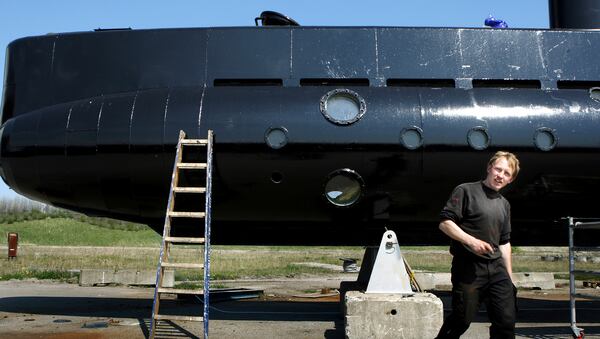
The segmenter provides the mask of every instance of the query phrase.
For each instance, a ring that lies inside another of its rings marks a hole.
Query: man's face
[[[492,165],[488,166],[487,171],[487,176],[485,180],[485,184],[490,188],[498,191],[503,188],[507,185],[512,182],[513,171],[508,162],[506,158],[500,156]]]

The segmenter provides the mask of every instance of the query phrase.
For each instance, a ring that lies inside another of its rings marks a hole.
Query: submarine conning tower
[[[594,0],[549,0],[550,29],[600,29],[600,1]]]

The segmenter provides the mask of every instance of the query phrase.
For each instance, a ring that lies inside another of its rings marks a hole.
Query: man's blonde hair
[[[504,151],[499,151],[494,154],[494,156],[489,160],[488,165],[488,167],[493,165],[499,158],[504,158],[508,161],[509,165],[513,171],[511,179],[515,179],[517,176],[520,170],[519,161],[516,156],[512,153]]]

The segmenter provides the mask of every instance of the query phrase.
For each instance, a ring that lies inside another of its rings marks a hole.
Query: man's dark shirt
[[[487,253],[483,255],[475,254],[482,258],[491,259],[496,259],[502,257],[498,247],[510,241],[511,226],[510,221],[510,206],[508,202],[500,193],[485,186],[481,180],[480,182],[466,183],[462,184],[456,187],[440,214],[441,220],[452,220],[464,231],[474,237],[490,244],[494,249],[494,253]],[[455,256],[461,256],[474,254],[469,247],[453,239],[450,252]]]

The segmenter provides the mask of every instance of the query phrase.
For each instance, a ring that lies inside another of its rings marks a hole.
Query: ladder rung
[[[192,146],[203,146],[208,144],[208,140],[206,139],[183,139],[179,142],[183,145]]]
[[[175,268],[182,268],[199,269],[203,269],[205,265],[198,263],[176,263],[164,262],[160,264],[162,267]]]
[[[203,294],[203,290],[201,289],[183,289],[169,288],[161,287],[157,289],[159,293],[181,294],[190,294],[199,295]]]
[[[178,168],[183,169],[206,169],[207,166],[206,163],[178,163],[177,166]]]
[[[200,316],[189,316],[169,315],[165,315],[157,314],[153,316],[155,320],[165,320],[186,321],[196,321],[201,322],[205,319],[204,318]]]
[[[179,212],[171,211],[167,214],[171,217],[178,217],[197,218],[203,218],[205,217],[205,213],[203,212]]]
[[[187,243],[202,244],[206,241],[205,240],[204,238],[196,237],[172,237],[168,236],[164,238],[166,242],[175,243]]]
[[[206,192],[206,188],[202,187],[176,187],[172,190],[177,193],[204,193]]]

